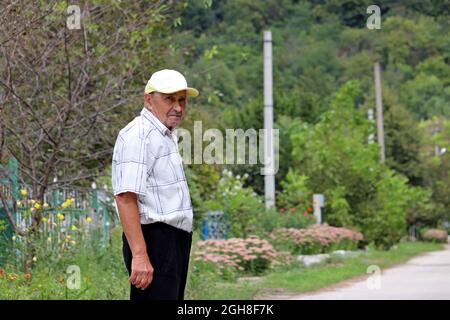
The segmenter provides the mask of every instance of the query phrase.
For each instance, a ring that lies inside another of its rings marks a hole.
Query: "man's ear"
[[[144,102],[147,107],[151,110],[152,110],[152,95],[148,93],[145,93],[144,96]]]

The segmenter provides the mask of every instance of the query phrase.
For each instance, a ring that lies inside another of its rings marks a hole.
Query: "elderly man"
[[[187,97],[194,97],[199,94],[196,89],[188,87],[184,76],[177,71],[164,69],[153,73],[146,86],[144,96],[144,107],[139,115],[120,131],[114,149],[112,167],[112,179],[115,198],[124,232],[123,237],[123,252],[125,264],[129,273],[131,286],[130,296],[131,300],[175,299],[182,300],[184,296],[192,237],[192,224],[193,214],[190,196],[178,148],[175,128],[182,120],[187,108]]]

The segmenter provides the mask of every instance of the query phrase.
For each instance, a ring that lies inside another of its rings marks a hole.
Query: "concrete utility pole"
[[[275,204],[275,190],[274,161],[273,130],[273,87],[272,64],[272,36],[271,31],[264,31],[264,47],[263,45],[264,53],[264,120],[265,137],[264,154],[264,166],[266,167],[265,176],[265,204],[266,208],[272,208]]]
[[[378,60],[374,65],[375,90],[376,98],[376,102],[377,124],[377,133],[378,143],[380,147],[381,159],[381,163],[385,162],[385,155],[384,132],[383,120],[382,99],[381,81],[380,70],[380,66]]]
[[[372,108],[368,109],[368,120],[370,121],[371,125],[371,126],[370,130],[372,130],[372,124],[374,121],[374,113]],[[374,142],[374,134],[371,132],[370,131],[368,138],[368,143],[371,144]]]

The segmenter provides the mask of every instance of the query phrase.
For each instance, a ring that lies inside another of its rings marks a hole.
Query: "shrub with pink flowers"
[[[245,239],[239,238],[233,238],[226,240],[210,240],[198,241],[193,252],[193,257],[194,261],[212,263],[218,268],[219,273],[223,274],[228,273],[230,269],[240,273],[257,275],[262,273],[268,269],[274,267],[288,263],[292,258],[287,252],[277,252],[269,242],[256,236],[251,236]]]
[[[422,236],[425,241],[435,242],[442,243],[447,243],[448,241],[448,235],[447,231],[439,229],[429,229],[424,232],[423,231],[423,236]]]
[[[270,240],[275,246],[277,248],[287,250],[294,254],[311,254],[324,253],[339,249],[350,250],[356,249],[359,241],[363,240],[363,235],[359,232],[345,228],[333,227],[326,224],[321,225],[313,225],[305,229],[283,228],[274,229],[269,236]]]

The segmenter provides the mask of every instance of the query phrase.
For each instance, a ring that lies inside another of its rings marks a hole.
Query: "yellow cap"
[[[175,70],[163,69],[152,74],[151,78],[149,79],[145,88],[145,93],[158,92],[167,94],[176,92],[186,90],[188,96],[195,97],[199,95],[199,91],[197,89],[187,86],[187,82],[184,76],[179,72]]]

